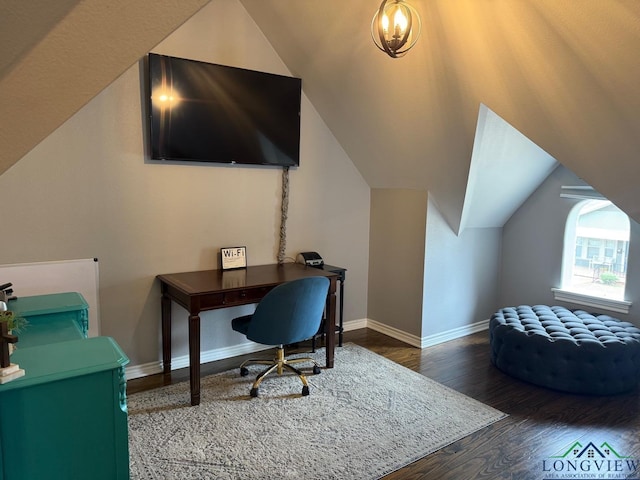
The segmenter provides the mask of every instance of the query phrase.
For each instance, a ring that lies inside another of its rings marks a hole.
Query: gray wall
[[[455,234],[427,192],[401,189],[373,189],[371,193],[371,218],[368,315],[371,320],[416,337],[408,340],[417,343],[456,329],[463,330],[473,324],[486,320],[497,307],[500,269],[501,228],[468,228],[459,236]]]
[[[219,247],[246,244],[250,266],[275,262],[277,252],[281,170],[271,168],[200,165],[166,165],[146,161],[140,65],[136,64],[0,177],[0,204],[4,205],[0,264],[7,264],[98,257],[100,261],[100,293],[102,334],[115,337],[135,365],[160,360],[158,273],[214,268]],[[456,238],[424,191],[401,189],[370,189],[304,94],[302,112],[301,168],[292,170],[287,251],[290,258],[305,250],[318,250],[328,263],[347,267],[345,321],[369,318],[420,338],[484,320],[497,306],[525,303],[554,303],[550,288],[559,285],[564,220],[573,203],[559,197],[559,185],[579,182],[573,174],[560,167],[511,218],[502,230],[502,244],[497,229],[468,229]],[[282,74],[291,74],[238,0],[211,3],[155,48],[155,52]],[[229,319],[248,308],[203,314],[203,349],[224,349],[245,342],[229,328]],[[638,301],[640,296],[640,228],[631,221],[631,243],[628,270],[627,300]],[[184,312],[176,306],[175,355],[187,354],[186,321]],[[629,318],[640,324],[640,316],[633,310]]]
[[[0,177],[0,204],[4,206],[0,264],[6,264],[99,257],[100,263],[99,294],[102,334],[115,337],[135,366],[160,360],[160,300],[156,274],[216,268],[219,247],[246,245],[249,265],[275,263],[278,246],[281,172],[279,168],[160,164],[146,161],[140,67],[136,63],[112,84]],[[301,166],[292,170],[288,227],[287,256],[294,258],[299,251],[318,250],[328,263],[348,268],[345,320],[366,318],[367,299],[370,190],[307,98],[303,94],[302,117]],[[241,5],[236,0],[208,5],[153,50],[157,52],[281,74],[291,74]],[[203,350],[231,347],[246,341],[230,329],[229,318],[245,311],[247,307],[203,314]],[[174,305],[174,356],[187,353],[186,312]]]
[[[421,337],[421,328],[423,277],[427,204],[427,192],[415,190],[395,189],[371,189],[371,209],[368,318],[418,337]]]
[[[500,306],[544,304],[561,305],[572,308],[583,308],[592,312],[594,308],[555,301],[550,288],[561,286],[561,271],[564,231],[567,216],[575,204],[581,200],[560,198],[561,186],[586,185],[583,181],[566,168],[559,166],[529,198],[503,227],[502,277],[500,293]],[[627,283],[625,299],[634,303],[640,301],[640,228],[636,222],[631,219],[630,246],[628,262]],[[637,309],[632,307],[628,315],[603,311],[614,316],[640,325],[640,314]]]
[[[427,224],[427,240],[424,273],[424,311],[422,321],[422,337],[429,336],[468,326],[487,319],[496,308],[498,301],[498,288],[500,280],[500,257],[502,228],[466,228],[460,235],[456,235],[442,216],[435,203],[430,199],[428,207]]]

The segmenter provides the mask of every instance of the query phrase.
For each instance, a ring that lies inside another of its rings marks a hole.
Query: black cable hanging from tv
[[[289,194],[289,167],[284,165],[282,176],[282,191],[281,214],[280,234],[279,243],[279,248],[277,260],[279,264],[283,264],[285,259],[286,241],[286,223],[288,214]]]

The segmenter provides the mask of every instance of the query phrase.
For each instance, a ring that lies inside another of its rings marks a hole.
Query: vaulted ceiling
[[[148,0],[140,1],[118,0],[0,0],[0,91],[3,97],[0,106],[0,175],[35,146],[204,5],[208,0]]]
[[[409,0],[421,14],[424,28],[419,43],[403,58],[391,60],[373,46],[368,27],[379,0],[239,0],[294,75],[302,78],[305,93],[371,187],[428,189],[452,226],[459,228],[482,104],[614,202],[636,220],[640,222],[640,198],[636,184],[640,176],[640,93],[640,1],[628,0]],[[28,151],[207,2],[203,0],[162,1],[92,0],[30,1],[0,0],[0,86],[4,97],[0,105],[0,174],[25,155]]]

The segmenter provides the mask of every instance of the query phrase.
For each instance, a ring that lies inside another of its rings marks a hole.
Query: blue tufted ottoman
[[[631,390],[638,386],[640,378],[640,329],[628,322],[624,322],[607,315],[593,315],[581,310],[570,311],[564,307],[537,305],[502,308],[491,316],[490,328],[491,361],[498,369],[514,377],[545,387],[578,394],[609,395]]]

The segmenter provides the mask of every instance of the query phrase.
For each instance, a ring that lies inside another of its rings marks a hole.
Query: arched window
[[[596,298],[624,301],[626,283],[627,259],[629,250],[630,224],[628,216],[609,201],[588,199],[580,202],[574,206],[567,219],[565,230],[562,272],[562,290]]]

